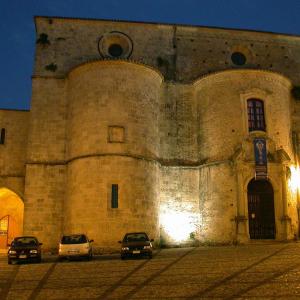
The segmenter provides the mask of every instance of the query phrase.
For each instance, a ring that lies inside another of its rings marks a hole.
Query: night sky
[[[33,16],[37,15],[46,16],[57,16],[83,18],[116,19],[121,20],[168,23],[233,28],[257,30],[300,35],[300,0],[211,0],[207,1],[201,0],[0,0],[0,32],[1,36],[0,45],[1,68],[0,77],[0,108],[30,109],[31,85],[31,79],[33,64],[35,40],[36,40]]]

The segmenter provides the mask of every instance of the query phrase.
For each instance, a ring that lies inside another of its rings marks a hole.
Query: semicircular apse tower
[[[158,237],[158,166],[156,160],[159,154],[159,126],[158,121],[160,97],[160,87],[163,79],[155,70],[137,64],[121,61],[97,61],[82,65],[71,71],[68,77],[68,88],[67,95],[69,104],[67,134],[68,138],[67,151],[68,155],[67,176],[67,195],[65,203],[64,232],[85,232],[95,240],[95,244],[99,247],[115,247],[117,242],[127,231],[146,231],[154,238]]]

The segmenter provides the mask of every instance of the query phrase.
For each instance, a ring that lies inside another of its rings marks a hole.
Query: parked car
[[[16,237],[9,246],[8,255],[8,264],[11,264],[13,262],[27,261],[31,261],[39,263],[41,262],[41,247],[42,243],[40,243],[36,237],[32,236],[23,236],[19,237]]]
[[[146,233],[144,232],[135,232],[131,233],[126,233],[122,241],[118,242],[121,243],[121,259],[125,259],[127,257],[132,256],[130,257],[139,256],[147,256],[152,259],[152,249],[153,249],[152,245],[153,239],[150,240]]]
[[[64,235],[61,240],[59,244],[58,255],[59,255],[59,259],[63,259],[65,258],[69,259],[74,258],[86,258],[91,261],[93,254],[92,249],[92,245],[91,243],[95,240],[89,240],[87,236],[84,234],[73,234],[71,235]]]

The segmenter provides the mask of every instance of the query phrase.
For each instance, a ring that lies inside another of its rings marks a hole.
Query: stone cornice
[[[163,159],[152,157],[148,157],[126,153],[104,153],[100,154],[95,153],[93,154],[89,154],[77,156],[64,161],[63,160],[51,161],[27,161],[25,165],[47,165],[54,166],[67,165],[78,160],[86,159],[90,158],[111,157],[123,157],[138,160],[142,160],[151,163],[158,164],[162,167],[181,168],[185,168],[190,169],[207,167],[221,164],[232,163],[232,160],[228,159],[229,160],[212,161],[208,162],[198,161],[194,161],[178,159],[173,159],[171,160],[167,159]]]
[[[13,178],[11,177],[18,178],[25,178],[25,174],[17,174],[19,173],[13,174],[15,173],[9,174],[9,173],[7,174],[0,174],[0,178]]]
[[[170,168],[193,169],[200,169],[213,166],[225,164],[234,165],[240,164],[240,163],[249,165],[249,164],[254,166],[255,163],[254,160],[243,160],[237,161],[236,158],[232,157],[228,159],[222,160],[218,160],[206,162],[200,161],[192,161],[176,159],[172,160],[168,160],[151,158],[135,155],[125,154],[120,154],[107,153],[103,154],[94,154],[78,156],[68,160],[64,161],[59,160],[55,161],[30,161],[26,162],[26,165],[34,165],[57,166],[64,166],[76,161],[90,158],[109,157],[124,157],[137,160],[142,160],[151,163],[157,164],[161,167]],[[273,165],[281,165],[283,162],[268,162],[268,164]],[[3,177],[5,176],[0,176],[0,178]],[[23,175],[19,177],[24,177]]]
[[[154,73],[160,77],[162,83],[166,80],[160,71],[160,70],[156,68],[141,61],[138,61],[130,59],[119,59],[99,58],[95,58],[93,59],[88,59],[85,61],[69,68],[68,70],[64,72],[66,74],[57,74],[53,73],[53,75],[42,75],[38,74],[38,73],[31,76],[32,79],[54,79],[63,80],[68,79],[69,75],[73,72],[82,67],[90,65],[97,63],[109,65],[108,64],[114,65],[121,64],[129,64],[142,67],[149,71]]]
[[[1,111],[6,113],[7,112],[11,112],[26,113],[30,113],[30,109],[21,109],[5,108],[0,108],[0,113]]]
[[[190,81],[185,82],[169,80],[166,80],[160,70],[144,62],[130,59],[122,59],[96,58],[94,59],[88,59],[88,60],[70,68],[64,75],[61,74],[57,75],[53,74],[53,76],[49,75],[32,75],[31,79],[54,79],[63,80],[68,79],[69,76],[78,69],[82,68],[82,67],[98,63],[101,64],[111,65],[124,64],[130,64],[143,67],[144,69],[154,73],[160,77],[162,83],[173,83],[177,85],[184,85],[197,87],[199,85],[206,82],[209,83],[214,83],[228,81],[233,79],[230,75],[245,74],[250,76],[257,75],[264,76],[264,80],[278,83],[288,88],[292,88],[292,83],[283,73],[272,71],[265,69],[246,68],[240,69],[229,69],[221,70],[202,75]]]
[[[259,75],[261,79],[261,77],[264,76],[264,80],[272,82],[275,82],[285,86],[287,88],[291,88],[292,84],[290,80],[280,73],[267,70],[255,69],[229,69],[231,70],[217,71],[213,73],[207,74],[194,81],[193,84],[195,87],[206,82],[208,83],[212,83],[228,81],[232,80],[232,76],[241,75],[243,74],[248,76]]]
[[[48,79],[61,80],[65,80],[66,78],[66,76],[61,75],[57,76],[41,75],[32,75],[31,78],[34,79]]]
[[[149,71],[151,71],[160,77],[162,82],[164,81],[164,77],[160,71],[152,66],[145,64],[145,63],[129,59],[112,59],[106,58],[102,59],[98,59],[94,58],[96,59],[90,59],[82,63],[77,65],[70,70],[66,76],[67,77],[78,69],[85,66],[95,64],[117,65],[124,64],[131,64],[133,65],[142,67]]]

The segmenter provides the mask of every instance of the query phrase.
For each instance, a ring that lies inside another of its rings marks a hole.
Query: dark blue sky
[[[0,54],[1,60],[0,85],[0,108],[30,109],[31,79],[34,55],[35,33],[33,15],[112,19],[151,22],[174,23],[258,30],[300,35],[300,0],[169,0],[0,0]]]

